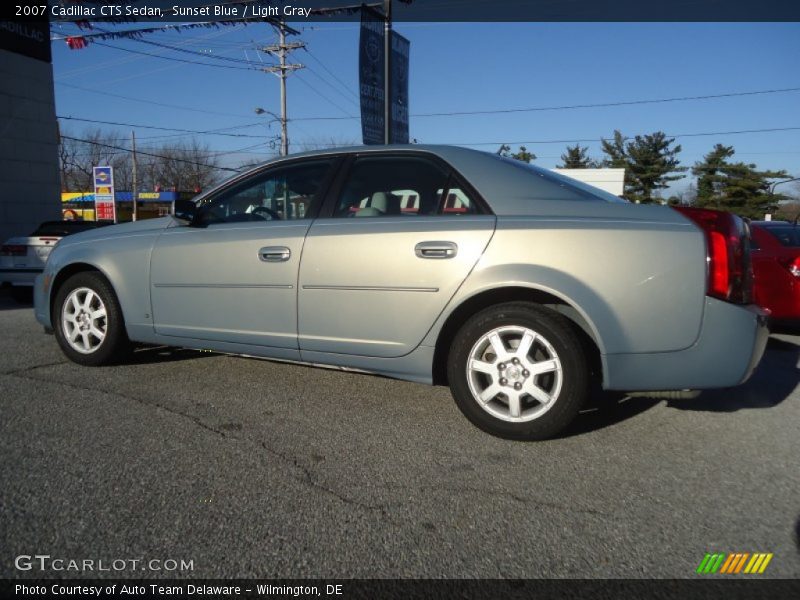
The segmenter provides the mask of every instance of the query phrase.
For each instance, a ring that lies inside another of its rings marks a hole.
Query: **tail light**
[[[800,256],[796,257],[797,258],[791,259],[781,260],[781,262],[789,271],[793,276],[800,278]]]
[[[5,256],[14,256],[19,257],[27,255],[27,245],[9,244],[0,246],[0,255]]]
[[[750,238],[749,229],[746,222],[738,216],[723,211],[686,207],[674,207],[680,212],[700,226],[706,235],[707,247],[708,279],[707,295],[733,303],[748,304],[752,301],[753,272],[750,256]]]

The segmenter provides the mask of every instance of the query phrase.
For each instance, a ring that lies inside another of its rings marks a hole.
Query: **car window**
[[[438,214],[444,189],[448,189],[449,171],[430,160],[420,157],[385,157],[360,157],[356,159],[345,182],[333,216],[338,218],[353,217],[405,217]]]
[[[788,226],[770,227],[766,227],[764,228],[778,240],[783,246],[794,247],[800,247],[800,230],[797,226],[787,225]]]
[[[443,198],[440,213],[444,215],[453,215],[476,214],[480,213],[479,207],[472,199],[465,190],[451,182],[446,195]]]
[[[601,189],[569,177],[516,159],[495,155],[496,159],[516,168],[522,170],[530,175],[528,184],[532,198],[542,198],[554,200],[601,201],[612,203],[627,203],[627,200],[614,195]]]
[[[240,222],[259,222],[279,220],[295,220],[309,218],[324,179],[332,163],[328,158],[285,167],[278,167],[257,174],[225,190],[201,206],[197,220],[200,225]]]

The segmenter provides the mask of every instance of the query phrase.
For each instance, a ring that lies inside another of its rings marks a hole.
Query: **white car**
[[[63,237],[98,227],[104,224],[92,221],[48,221],[42,223],[31,235],[9,238],[0,248],[0,285],[10,285],[12,294],[17,299],[23,301],[31,299],[31,291],[36,276],[42,272],[48,257],[52,249]]]

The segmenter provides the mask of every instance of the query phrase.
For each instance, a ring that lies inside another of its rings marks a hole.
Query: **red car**
[[[752,262],[754,274],[754,303],[770,310],[772,320],[775,325],[800,325],[800,226],[784,221],[754,221],[750,223],[751,231]]]

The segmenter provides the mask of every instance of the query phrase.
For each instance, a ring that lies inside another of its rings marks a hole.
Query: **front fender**
[[[137,328],[145,328],[152,331],[153,327],[149,282],[150,257],[154,243],[160,231],[149,231],[145,233],[106,238],[99,240],[90,240],[56,246],[49,259],[42,277],[41,299],[37,301],[37,318],[39,318],[39,304],[46,306],[48,322],[50,318],[49,308],[66,271],[79,265],[85,266],[87,270],[96,270],[102,273],[111,284],[118,298],[129,337],[135,340]]]

